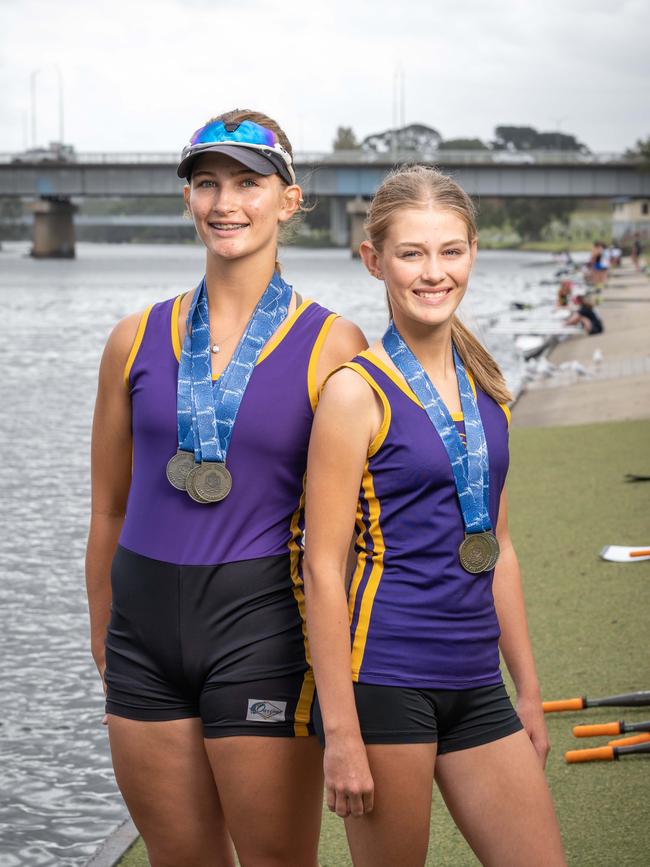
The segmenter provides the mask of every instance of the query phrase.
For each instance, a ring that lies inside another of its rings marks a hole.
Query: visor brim
[[[258,174],[267,176],[278,173],[286,183],[290,184],[294,183],[285,164],[280,156],[272,153],[263,153],[256,149],[248,148],[244,145],[235,145],[224,142],[202,147],[194,152],[190,152],[180,163],[177,169],[177,177],[189,180],[193,163],[203,154],[212,152],[221,153],[233,159]]]

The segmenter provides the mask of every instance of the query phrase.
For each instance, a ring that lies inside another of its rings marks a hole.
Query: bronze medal
[[[187,490],[189,495],[198,502],[205,503],[215,503],[225,498],[231,490],[232,480],[230,473],[223,462],[206,461],[195,467],[187,478]]]
[[[166,471],[167,478],[171,485],[177,489],[182,491],[186,491],[186,480],[188,475],[195,465],[194,456],[193,452],[183,451],[179,449],[175,455],[171,458],[167,464]]]
[[[463,568],[473,574],[479,574],[493,569],[497,562],[499,554],[499,545],[496,536],[489,530],[484,532],[472,533],[466,535],[459,548],[460,561]]]
[[[189,473],[186,480],[186,490],[191,499],[198,503],[206,504],[208,501],[201,497],[196,490],[194,482],[195,482],[196,472],[199,468],[201,464],[195,464],[194,468]]]

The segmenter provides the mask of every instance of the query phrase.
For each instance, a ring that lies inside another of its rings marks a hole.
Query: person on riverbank
[[[354,867],[420,867],[426,862],[433,777],[456,823],[483,864],[558,867],[565,864],[557,822],[543,770],[549,746],[527,626],[518,564],[509,534],[504,483],[508,465],[509,393],[495,361],[455,316],[476,255],[477,235],[472,201],[453,180],[432,169],[416,166],[396,171],[383,182],[370,205],[361,255],[369,273],[386,285],[391,321],[383,338],[332,375],[324,387],[314,421],[308,460],[304,573],[308,629],[317,688],[316,723],[325,748],[324,765],[328,807],[344,818]],[[499,667],[499,645],[516,686],[517,713],[510,704]],[[357,561],[346,598],[348,541],[355,524]]]
[[[594,309],[589,299],[586,295],[577,295],[574,300],[578,306],[570,315],[566,320],[565,325],[580,325],[587,335],[596,335],[604,332],[604,326],[601,319]]]
[[[610,261],[609,252],[605,246],[601,241],[596,241],[593,246],[590,259],[588,265],[588,281],[593,288],[594,292],[594,303],[600,303],[600,297],[602,290],[606,283],[609,272]]]
[[[557,294],[556,305],[557,308],[564,308],[568,307],[571,298],[571,294],[574,286],[573,281],[565,279],[560,282]]]
[[[304,628],[304,600],[301,576],[303,487],[308,441],[319,389],[329,371],[368,345],[358,329],[318,304],[304,299],[282,279],[276,258],[279,232],[301,209],[301,191],[294,174],[291,145],[277,123],[262,113],[235,110],[212,119],[193,134],[176,172],[185,179],[184,200],[206,252],[205,275],[196,289],[122,320],[110,336],[101,363],[92,444],[92,513],[87,555],[87,578],[93,655],[105,686],[109,736],[116,778],[130,812],[145,841],[152,865],[233,865],[232,837],[241,865],[315,867],[322,806],[321,754],[312,723],[313,680]]]
[[[634,236],[633,243],[632,241],[631,255],[632,261],[634,266],[637,271],[641,271],[641,260],[642,246],[639,233],[637,232]]]

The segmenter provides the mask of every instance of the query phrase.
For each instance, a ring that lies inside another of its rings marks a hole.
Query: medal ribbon
[[[488,509],[489,481],[489,466],[487,445],[476,399],[465,368],[454,346],[452,347],[461,403],[463,411],[467,445],[465,449],[450,413],[430,379],[391,321],[382,341],[384,348],[423,406],[430,420],[440,437],[449,457],[453,473],[466,533],[474,533],[492,530]]]
[[[225,462],[236,417],[249,380],[264,345],[287,316],[293,288],[274,273],[250,319],[228,365],[216,383],[212,382],[209,315],[205,277],[197,287],[187,318],[187,330],[180,358],[177,388],[177,420],[179,449],[194,453],[196,463],[207,461]]]

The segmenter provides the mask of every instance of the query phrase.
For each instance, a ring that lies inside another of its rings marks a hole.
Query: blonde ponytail
[[[452,340],[466,369],[472,376],[477,386],[489,396],[498,403],[507,403],[512,400],[512,396],[508,389],[498,364],[477,338],[455,315],[452,319]]]

